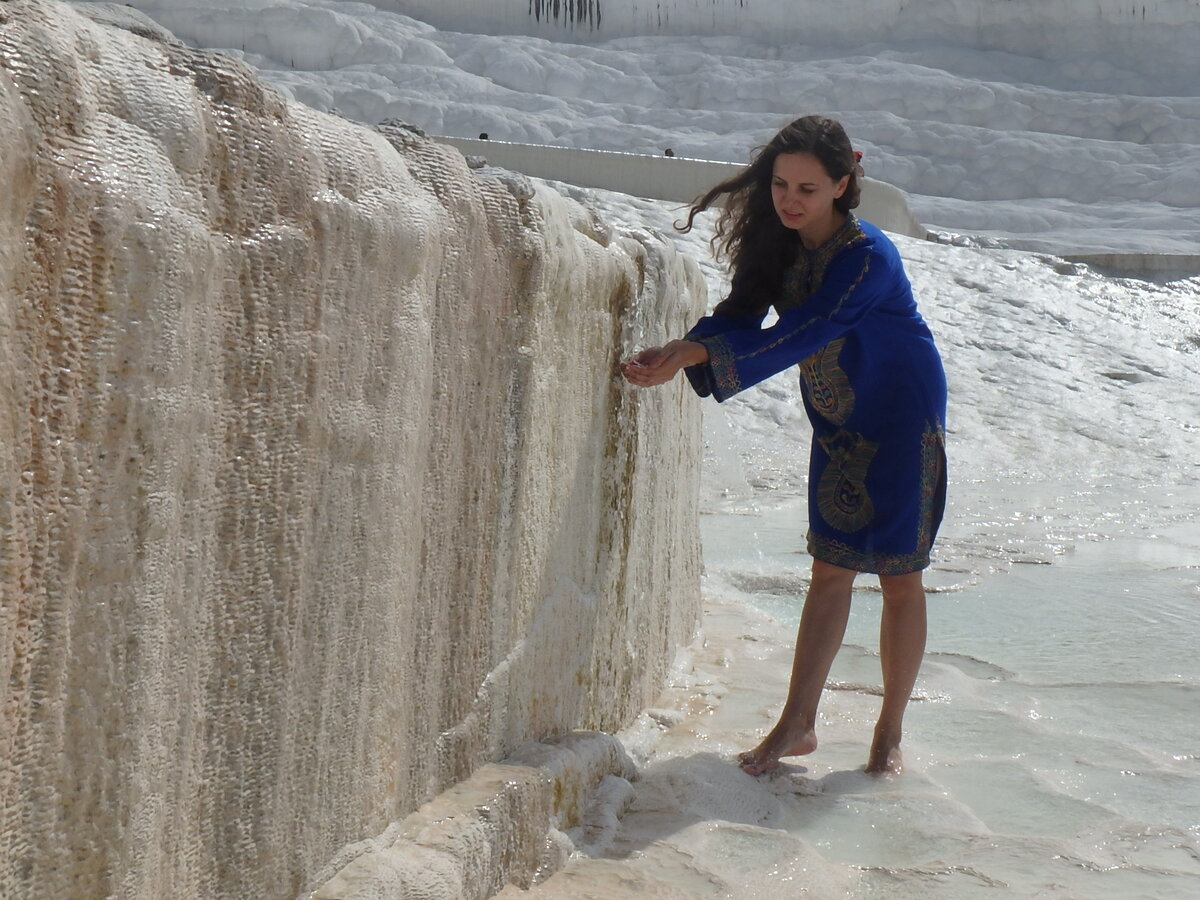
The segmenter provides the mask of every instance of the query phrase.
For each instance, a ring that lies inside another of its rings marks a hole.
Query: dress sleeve
[[[699,396],[713,395],[719,402],[800,362],[859,323],[887,294],[891,280],[885,260],[868,246],[848,249],[829,263],[821,287],[800,304],[781,313],[777,322],[765,329],[759,327],[763,317],[708,317],[702,320],[686,339],[704,344],[710,354],[708,363],[684,370]]]
[[[745,277],[735,274],[731,286],[730,294],[716,306],[711,314],[702,318],[688,331],[683,340],[703,343],[705,339],[727,332],[737,331],[758,330],[765,317],[768,306],[764,303],[757,304],[759,308],[754,310],[748,301]],[[708,397],[714,393],[710,366],[706,364],[684,368],[684,372],[696,393],[701,397]]]

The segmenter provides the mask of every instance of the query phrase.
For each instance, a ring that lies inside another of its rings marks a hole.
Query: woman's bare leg
[[[848,619],[855,571],[814,560],[810,585],[805,602],[798,633],[788,696],[777,724],[757,747],[738,756],[739,765],[749,774],[759,775],[775,767],[781,757],[810,754],[817,746],[815,727],[817,709],[829,670],[843,639]]]
[[[884,599],[880,635],[880,652],[884,691],[883,701],[866,769],[869,773],[900,772],[903,764],[900,749],[903,716],[914,686],[923,656],[926,640],[926,604],[921,572],[898,576],[879,576]]]

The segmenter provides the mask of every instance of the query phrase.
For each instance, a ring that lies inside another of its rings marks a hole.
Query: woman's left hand
[[[701,364],[708,361],[708,351],[704,345],[696,342],[675,340],[662,347],[649,348],[638,353],[631,359],[620,364],[621,371],[628,382],[640,387],[650,387],[660,385],[673,379],[680,370],[688,366]]]

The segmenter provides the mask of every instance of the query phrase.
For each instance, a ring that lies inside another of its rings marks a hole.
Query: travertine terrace
[[[695,526],[699,407],[682,389],[636,395],[615,376],[615,361],[645,336],[678,331],[704,306],[699,270],[651,235],[616,233],[578,205],[508,172],[469,169],[462,156],[395,123],[374,131],[287,101],[235,60],[189,49],[133,13],[37,0],[12,0],[0,9],[0,495],[0,666],[6,682],[0,743],[0,895],[8,897],[289,897],[314,886],[322,868],[492,762],[535,758],[526,745],[579,729],[616,730],[649,701],[698,614],[698,547]],[[556,778],[526,777],[527,791],[550,790]],[[547,797],[548,816],[578,814]]]

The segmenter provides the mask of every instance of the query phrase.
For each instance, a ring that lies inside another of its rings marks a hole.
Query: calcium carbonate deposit
[[[280,90],[312,106],[371,124],[393,116],[415,123],[431,134],[640,153],[741,163],[784,123],[804,112],[824,112],[841,120],[864,157],[867,175],[902,189],[921,224],[984,244],[1056,253],[1195,254],[1200,241],[1200,96],[1200,6],[1193,0],[841,0],[596,0],[593,29],[571,17],[584,3],[517,0],[381,0],[373,4],[325,0],[138,0],[135,4],[189,43],[239,54]]]
[[[8,682],[0,736],[0,898],[271,898],[786,898],[1191,900],[1200,895],[1200,662],[1200,393],[1200,73],[1198,0],[654,0],[376,0],[149,0],[85,6],[118,33],[44,0],[0,0],[0,657]],[[611,376],[616,357],[679,334],[695,313],[698,267],[715,302],[729,283],[708,249],[712,216],[687,235],[670,234],[680,207],[581,186],[533,182],[439,148],[396,121],[456,137],[491,136],[465,152],[501,162],[500,141],[547,144],[578,162],[598,147],[692,170],[694,157],[739,162],[792,116],[821,110],[844,120],[870,175],[898,187],[937,242],[895,236],[949,375],[949,505],[929,574],[930,642],[906,725],[904,775],[878,779],[862,773],[879,699],[877,584],[859,579],[846,638],[822,699],[819,751],[754,779],[732,762],[777,719],[809,564],[802,547],[809,431],[792,371],[722,404],[699,404],[680,390],[628,392]],[[696,508],[703,542],[703,620],[692,645],[665,668],[694,615]]]
[[[0,735],[0,895],[13,898],[280,898],[315,888],[361,854],[407,840],[425,848],[421,877],[448,895],[487,893],[548,863],[547,831],[580,824],[590,786],[629,767],[612,738],[582,734],[532,745],[582,727],[616,731],[650,701],[698,615],[698,408],[680,390],[637,395],[614,377],[614,362],[643,330],[680,330],[704,305],[700,270],[647,232],[614,232],[579,205],[507,172],[469,169],[462,156],[393,122],[377,132],[286,100],[238,61],[188,48],[139,15],[115,6],[80,9],[48,0],[0,2],[0,493],[0,668],[6,683]],[[404,817],[451,785],[438,801],[445,816],[470,813],[459,830]]]

